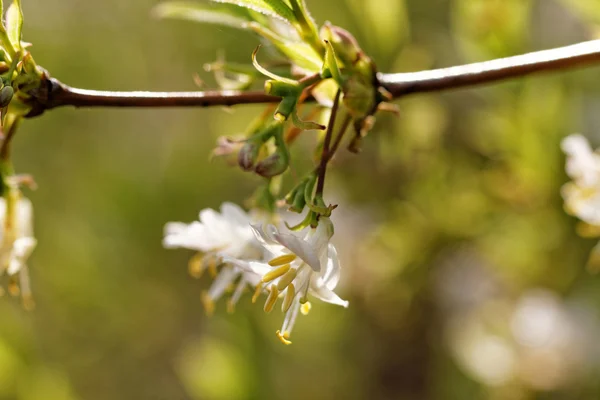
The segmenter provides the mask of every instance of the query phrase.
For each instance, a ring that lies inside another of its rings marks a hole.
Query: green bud
[[[280,103],[275,113],[274,118],[279,121],[283,121],[287,120],[294,111],[295,110],[298,98],[294,96],[284,97]]]
[[[14,89],[10,86],[4,86],[0,91],[0,108],[4,108],[4,107],[8,106],[14,94]]]
[[[336,55],[345,65],[350,66],[354,64],[363,54],[361,49],[358,44],[357,40],[347,31],[337,26],[335,26],[328,22],[326,22],[320,30],[320,36],[322,40],[325,40],[330,42],[334,50]]]
[[[345,83],[343,90],[344,95],[343,100],[344,104],[348,109],[349,113],[355,118],[363,118],[372,113],[376,105],[376,94],[378,93],[372,83],[366,80],[360,75],[352,75]]]
[[[260,175],[268,178],[279,175],[286,171],[289,165],[289,152],[283,138],[283,124],[274,124],[275,129],[274,134],[276,148],[275,152],[256,164],[255,172]]]
[[[303,211],[306,204],[305,195],[305,191],[307,180],[304,180],[286,195],[285,199],[286,203],[290,206],[289,210],[295,212],[300,213]]]

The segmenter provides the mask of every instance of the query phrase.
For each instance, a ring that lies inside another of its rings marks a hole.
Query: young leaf
[[[296,81],[291,79],[279,76],[269,71],[263,67],[259,64],[256,58],[257,53],[260,48],[260,44],[252,53],[252,62],[255,68],[262,74],[274,80],[286,83],[292,85],[297,85]]]
[[[6,15],[6,25],[8,36],[13,46],[16,51],[20,51],[22,49],[21,44],[21,35],[23,22],[23,18],[20,0],[14,0],[8,8]]]
[[[183,19],[198,22],[221,25],[235,28],[244,29],[248,29],[248,24],[251,20],[248,14],[244,12],[237,7],[226,4],[220,5],[213,5],[197,3],[181,2],[169,2],[160,4],[153,8],[152,15],[158,18],[166,18]]]
[[[260,13],[274,17],[280,18],[289,22],[292,23],[296,22],[296,18],[290,7],[282,0],[209,0],[214,2],[221,3],[233,4],[237,6],[256,11]]]
[[[250,28],[258,34],[262,36],[273,44],[284,55],[293,63],[297,66],[308,71],[313,72],[319,71],[323,62],[321,58],[310,45],[306,43],[287,40],[261,25],[255,22],[250,23]]]
[[[335,55],[334,49],[329,41],[325,41],[326,46],[325,61],[323,68],[322,74],[326,75],[328,71],[332,78],[341,86],[343,85],[343,82],[337,61]]]

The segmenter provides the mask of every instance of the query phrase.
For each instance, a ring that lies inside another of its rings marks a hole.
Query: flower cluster
[[[202,301],[208,315],[213,313],[216,301],[227,293],[231,293],[227,303],[228,311],[232,311],[247,287],[254,287],[253,304],[263,292],[267,297],[264,306],[264,312],[271,312],[278,300],[282,298],[282,310],[285,314],[284,323],[276,335],[283,343],[290,344],[290,336],[299,312],[305,315],[311,310],[310,297],[347,308],[348,303],[334,293],[340,274],[340,265],[335,247],[329,242],[334,230],[328,218],[322,218],[316,228],[305,227],[303,232],[285,231],[268,222],[264,216],[247,214],[239,207],[230,203],[223,203],[220,213],[210,209],[200,211],[199,220],[188,224],[174,222],[166,224],[163,245],[167,248],[185,248],[198,251],[189,262],[190,274],[199,278],[204,270],[209,270],[214,279],[210,289],[202,293]]]
[[[240,208],[226,202],[219,213],[212,210],[203,210],[198,221],[190,224],[168,223],[165,229],[164,247],[185,247],[199,252],[190,260],[190,270],[194,277],[209,269],[215,279],[210,289],[201,295],[206,312],[212,314],[217,300],[230,290],[232,294],[228,301],[228,309],[232,311],[247,286],[254,287],[253,303],[265,293],[264,311],[270,312],[281,298],[281,309],[285,313],[284,324],[276,334],[283,343],[289,344],[291,332],[299,313],[307,314],[311,307],[309,297],[345,307],[349,304],[334,293],[340,274],[340,265],[335,247],[330,242],[334,228],[329,218],[336,205],[327,204],[323,196],[326,172],[329,162],[344,142],[350,151],[358,152],[362,139],[373,126],[375,113],[381,109],[389,95],[379,83],[374,63],[362,50],[353,36],[342,28],[326,23],[319,28],[308,12],[304,0],[211,0],[207,2],[165,2],[154,9],[155,15],[165,18],[181,18],[222,25],[252,32],[258,35],[276,57],[270,65],[258,63],[258,46],[251,56],[252,66],[227,64],[222,56],[208,67],[224,90],[246,90],[257,80],[263,78],[265,93],[281,98],[277,106],[269,107],[249,125],[241,139],[221,138],[212,155],[235,159],[241,168],[265,178],[263,187],[259,187],[253,199],[253,208],[261,209],[273,216],[284,202],[290,211],[305,215],[303,221],[293,227],[278,226],[262,216],[245,214]],[[290,147],[302,131],[326,131],[316,137],[315,153],[318,163],[285,192],[284,175],[290,164]],[[310,96],[317,100],[316,106],[304,104]],[[349,139],[345,136],[350,127],[355,131]]]

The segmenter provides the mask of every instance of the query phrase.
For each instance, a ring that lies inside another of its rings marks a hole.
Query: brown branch
[[[520,77],[534,73],[572,69],[595,63],[600,63],[600,40],[595,40],[564,47],[484,62],[433,70],[409,73],[379,74],[379,82],[396,98],[411,94],[452,89],[490,83],[506,79]],[[33,117],[53,108],[64,106],[85,107],[191,107],[230,106],[242,104],[271,103],[279,102],[279,98],[257,91],[242,92],[234,91],[180,92],[121,92],[99,91],[73,88],[65,85],[53,78],[49,78],[47,88],[32,94],[35,99],[34,109],[27,117]]]
[[[522,77],[533,73],[571,69],[585,66],[589,64],[600,63],[600,39],[554,49],[534,52],[522,55],[454,67],[411,73],[380,74],[380,82],[395,98],[413,93],[419,93],[445,90],[490,83],[511,78]]]

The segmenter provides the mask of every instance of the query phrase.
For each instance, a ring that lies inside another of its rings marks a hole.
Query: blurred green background
[[[161,246],[163,224],[168,221],[192,221],[200,209],[229,201],[244,202],[259,180],[208,157],[217,136],[241,132],[261,107],[172,110],[55,110],[24,124],[16,140],[14,159],[18,172],[34,174],[40,189],[25,194],[34,201],[38,246],[29,264],[37,309],[26,313],[14,299],[0,300],[0,399],[36,400],[173,399],[600,399],[600,279],[584,270],[587,254],[596,241],[575,236],[575,220],[563,212],[559,189],[567,179],[558,142],[573,131],[585,133],[594,145],[600,145],[600,69],[533,77],[483,88],[414,96],[399,101],[401,117],[380,117],[360,156],[341,153],[329,178],[326,194],[341,205],[336,212],[336,238],[346,270],[337,292],[351,303],[347,310],[320,303],[295,326],[293,346],[282,346],[274,336],[283,316],[278,312],[266,315],[245,297],[233,315],[226,314],[222,301],[214,318],[205,318],[199,294],[210,282],[194,280],[187,275],[188,251],[165,251]],[[225,49],[229,60],[247,62],[258,39],[234,30],[177,21],[155,21],[149,15],[156,1],[23,0],[25,16],[24,40],[32,42],[35,60],[68,85],[94,89],[196,90],[191,76],[198,72],[210,85],[213,81],[201,65],[214,60],[218,49]],[[329,20],[352,31],[383,72],[413,71],[495,58],[592,39],[600,30],[600,6],[597,0],[307,0],[317,21]]]

